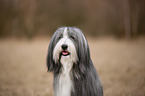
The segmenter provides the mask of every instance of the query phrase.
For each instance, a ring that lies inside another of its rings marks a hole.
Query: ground
[[[46,63],[47,50],[50,39],[51,38],[44,39],[40,38],[38,39],[31,40],[19,39],[0,39],[0,96],[53,96],[53,74],[47,72]],[[145,38],[143,37],[133,40],[126,40],[111,38],[92,38],[88,37],[88,41],[89,43],[92,60],[97,70],[103,85],[104,91],[104,96],[145,96]]]

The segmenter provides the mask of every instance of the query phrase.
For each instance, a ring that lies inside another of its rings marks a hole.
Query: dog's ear
[[[86,46],[83,40],[83,44],[81,41],[79,44],[79,45],[78,49],[79,47],[78,51],[79,63],[79,65],[78,63],[80,71],[81,71],[84,75],[86,71],[89,66],[90,60],[90,54],[88,44]]]
[[[90,56],[90,52],[89,48],[88,43],[83,33],[80,29],[76,28],[73,29],[78,33],[78,44],[77,49],[78,57],[79,61],[78,59],[78,64],[77,64],[79,68],[79,70],[80,70],[82,74],[86,74],[85,73],[87,69],[90,65],[90,60],[91,62]]]
[[[57,65],[60,65],[58,64],[54,64],[57,62],[54,62],[53,57],[53,51],[55,46],[58,41],[58,39],[57,39],[60,33],[61,35],[62,31],[62,28],[60,28],[56,30],[53,35],[50,41],[48,49],[47,61],[47,65],[48,71],[53,72],[58,70],[58,67],[61,67]]]
[[[51,40],[48,48],[47,62],[47,67],[49,72],[54,72],[54,74],[58,73],[61,67],[61,64],[59,62],[55,62],[53,59],[53,50],[55,46],[56,42],[55,38],[57,38],[55,36],[57,35],[54,35]]]
[[[47,65],[48,71],[52,72],[54,70],[54,66],[53,55],[53,46],[54,48],[53,43],[53,38],[52,38],[49,45],[48,50],[47,61]]]

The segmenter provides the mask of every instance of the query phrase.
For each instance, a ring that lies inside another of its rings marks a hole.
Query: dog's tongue
[[[64,55],[68,55],[68,52],[67,51],[63,51],[62,54]]]

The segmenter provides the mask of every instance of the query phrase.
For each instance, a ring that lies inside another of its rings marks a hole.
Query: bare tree
[[[131,21],[130,14],[130,9],[129,0],[122,0],[123,2],[123,9],[124,21],[124,25],[125,37],[128,39],[132,38],[131,37],[131,23],[130,19]]]

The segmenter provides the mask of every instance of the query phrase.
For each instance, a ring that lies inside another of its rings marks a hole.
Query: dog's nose
[[[66,44],[64,44],[61,46],[63,50],[66,50],[68,47],[68,45]]]

